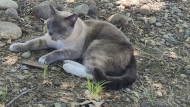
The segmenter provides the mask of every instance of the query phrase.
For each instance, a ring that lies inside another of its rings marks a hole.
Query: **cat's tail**
[[[106,89],[116,90],[124,88],[131,86],[134,83],[137,78],[137,64],[136,60],[134,56],[132,56],[131,59],[130,63],[127,65],[123,75],[119,76],[109,76],[104,73],[101,69],[97,68],[94,69],[94,78],[98,81],[109,81],[103,86],[105,86],[105,90]]]

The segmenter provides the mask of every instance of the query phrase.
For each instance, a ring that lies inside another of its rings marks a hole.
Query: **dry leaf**
[[[52,82],[48,81],[49,80],[44,80],[42,84],[46,84],[52,86]]]
[[[170,52],[170,57],[173,58],[179,58],[177,54],[174,52]]]
[[[138,99],[140,98],[138,92],[134,91],[132,91]]]
[[[96,107],[101,107],[101,105],[105,102],[103,101],[102,101],[98,102],[100,101],[91,100],[87,100],[81,103],[79,103],[75,102],[71,103],[71,107],[73,107],[81,105],[81,106],[84,105],[90,105],[88,106],[92,105],[89,103],[91,103]]]
[[[12,42],[12,40],[10,38],[8,41],[7,39],[7,44],[11,44]]]
[[[15,64],[18,59],[18,57],[14,54],[15,55],[11,55],[4,58],[2,58],[3,62],[2,64],[8,65],[12,65]]]
[[[91,101],[95,106],[96,107],[101,107],[101,106],[104,102],[105,101],[96,102],[98,101],[92,100]]]
[[[68,83],[64,82],[63,81],[60,87],[65,89],[69,86]]]

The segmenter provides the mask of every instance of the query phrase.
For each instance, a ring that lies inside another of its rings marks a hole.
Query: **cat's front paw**
[[[48,61],[48,57],[47,56],[43,56],[39,58],[38,62],[42,63],[43,64],[49,64]]]
[[[23,51],[24,47],[23,48],[23,43],[12,43],[14,44],[10,45],[9,50],[11,51],[18,52]]]

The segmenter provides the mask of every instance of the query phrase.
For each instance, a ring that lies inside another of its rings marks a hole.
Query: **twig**
[[[35,61],[29,60],[23,60],[22,63],[23,64],[27,65],[41,68],[45,68],[49,66]]]
[[[21,96],[35,89],[36,88],[38,87],[34,87],[34,88],[29,89],[23,92],[14,98],[8,103],[7,102],[6,107],[8,107],[17,99]]]
[[[141,31],[137,25],[135,24],[133,19],[131,19],[133,25],[140,31]]]

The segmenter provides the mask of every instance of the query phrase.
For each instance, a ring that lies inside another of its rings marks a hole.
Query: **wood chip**
[[[42,63],[30,60],[23,60],[22,63],[23,64],[27,65],[41,68],[45,68],[49,66],[48,65],[42,64]]]

